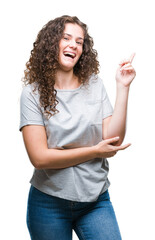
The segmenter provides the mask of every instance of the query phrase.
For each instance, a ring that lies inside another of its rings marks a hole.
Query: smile
[[[69,57],[73,59],[76,57],[76,54],[72,52],[66,51],[64,51],[63,54],[67,57]]]

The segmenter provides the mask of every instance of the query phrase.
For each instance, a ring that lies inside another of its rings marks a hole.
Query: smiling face
[[[67,23],[66,25],[65,23],[65,28],[63,34],[63,36],[59,43],[59,60],[60,68],[65,71],[69,71],[74,69],[73,68],[78,61],[82,53],[83,49],[84,36],[84,32],[82,28],[79,25],[71,23]]]

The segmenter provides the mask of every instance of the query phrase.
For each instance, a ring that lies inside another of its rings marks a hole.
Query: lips
[[[76,55],[74,52],[67,51],[65,51],[63,52],[64,56],[69,57],[73,59],[77,56]]]

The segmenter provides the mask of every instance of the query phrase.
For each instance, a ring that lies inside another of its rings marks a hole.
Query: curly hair
[[[63,32],[65,28],[65,24],[68,23],[78,24],[82,28],[84,32],[84,38],[83,51],[78,61],[74,67],[73,72],[78,78],[80,83],[86,84],[89,78],[93,73],[98,75],[99,71],[99,63],[97,59],[98,55],[96,50],[92,48],[94,44],[92,37],[88,34],[88,30],[87,25],[82,22],[75,16],[72,17],[67,15],[62,16],[51,20],[45,25],[43,27],[38,34],[36,40],[33,44],[33,49],[31,50],[31,54],[29,60],[26,64],[26,68],[24,72],[24,76],[23,80],[25,85],[29,84],[36,83],[40,97],[40,104],[44,110],[44,114],[49,118],[59,112],[56,108],[58,101],[56,98],[57,91],[54,89],[55,79],[56,73],[59,68],[58,55],[59,57],[59,43],[63,36]],[[36,90],[36,86],[34,90]]]

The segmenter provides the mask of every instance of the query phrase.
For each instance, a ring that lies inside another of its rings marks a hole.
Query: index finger
[[[135,53],[133,53],[130,57],[129,59],[131,63],[132,63],[134,56],[135,58]]]

